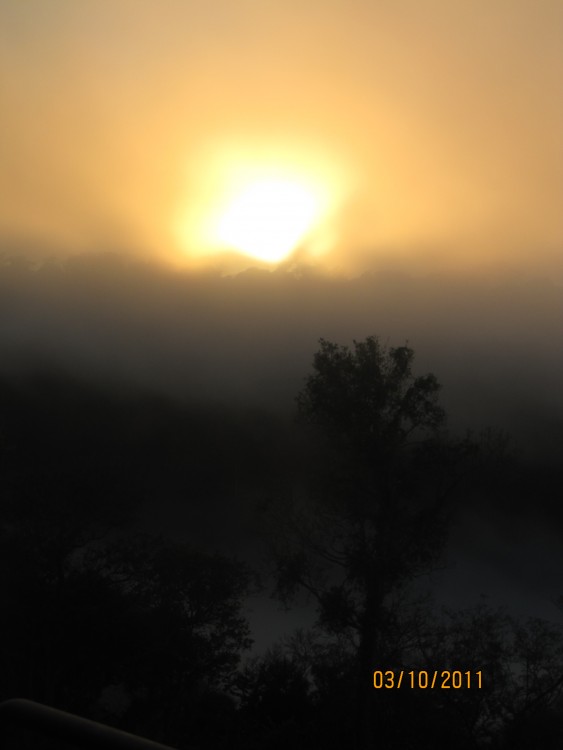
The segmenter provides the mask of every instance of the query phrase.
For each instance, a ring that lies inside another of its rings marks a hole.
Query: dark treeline
[[[204,405],[72,376],[62,370],[33,370],[0,382],[1,546],[2,593],[0,698],[26,697],[114,725],[181,748],[343,747],[450,748],[554,746],[562,731],[563,633],[538,618],[518,620],[497,608],[479,605],[445,613],[420,594],[412,582],[441,563],[451,525],[464,507],[483,497],[501,518],[533,492],[536,506],[551,507],[558,469],[519,460],[498,433],[449,435],[436,378],[417,372],[410,347],[386,348],[370,337],[349,349],[323,340],[298,400],[296,424],[265,412]],[[245,614],[246,597],[260,593],[295,608],[306,594],[317,615],[315,626],[298,630],[263,653],[247,659],[253,635]],[[469,672],[472,685],[463,689],[410,689],[408,671]],[[386,683],[404,673],[403,687],[373,689],[373,670],[382,669]]]

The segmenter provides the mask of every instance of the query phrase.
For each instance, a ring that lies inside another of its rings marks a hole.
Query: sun
[[[250,182],[241,188],[232,198],[218,215],[213,233],[217,242],[229,249],[235,250],[269,263],[277,263],[289,255],[303,240],[319,218],[322,212],[322,199],[312,186],[291,179],[273,178],[263,178]]]
[[[229,265],[229,258],[246,257],[268,265],[275,265],[287,259],[298,250],[310,258],[317,258],[329,251],[335,241],[334,216],[342,202],[348,182],[346,173],[327,150],[318,150],[314,144],[283,143],[219,143],[211,141],[196,158],[189,161],[185,186],[177,205],[173,227],[177,248],[186,262],[197,266],[218,261]]]

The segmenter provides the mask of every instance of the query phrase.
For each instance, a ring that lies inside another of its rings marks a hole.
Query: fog
[[[443,400],[454,427],[503,426],[513,431],[524,452],[554,449],[553,434],[562,415],[563,399],[559,385],[563,367],[563,353],[558,345],[563,308],[562,288],[545,279],[512,278],[494,282],[435,275],[418,278],[397,272],[366,273],[353,279],[328,277],[310,267],[273,271],[254,269],[226,277],[214,272],[196,274],[170,272],[154,264],[126,260],[117,255],[86,255],[65,261],[46,263],[34,268],[8,259],[2,267],[0,342],[3,369],[58,366],[91,379],[103,378],[201,402],[245,404],[288,412],[310,369],[320,337],[347,345],[373,334],[392,347],[408,343],[415,351],[418,371],[434,371],[443,385]]]
[[[353,279],[330,277],[307,266],[273,272],[255,269],[228,276],[217,273],[180,273],[114,254],[88,255],[36,265],[17,255],[5,259],[0,276],[0,350],[5,402],[30,413],[17,421],[46,425],[35,435],[21,438],[41,454],[49,442],[52,407],[72,415],[74,388],[93,414],[94,433],[110,457],[124,451],[143,496],[148,499],[143,516],[149,527],[193,540],[195,544],[263,560],[255,520],[256,504],[271,496],[292,467],[288,440],[295,411],[294,400],[311,368],[320,337],[346,345],[372,334],[391,347],[407,343],[416,351],[415,373],[435,372],[443,386],[441,400],[448,413],[448,429],[457,434],[489,427],[507,432],[516,461],[512,479],[499,494],[476,494],[454,523],[447,569],[431,578],[439,597],[452,606],[476,602],[482,593],[523,613],[559,618],[553,601],[560,589],[561,513],[554,490],[560,481],[560,455],[563,436],[563,353],[558,345],[563,309],[562,289],[546,279],[466,280],[439,275],[418,278],[399,273],[367,273]],[[252,601],[258,649],[312,616],[298,610],[285,617],[263,597]],[[129,424],[137,426],[139,444],[132,445]]]

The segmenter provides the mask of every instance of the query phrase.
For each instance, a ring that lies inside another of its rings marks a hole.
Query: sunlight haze
[[[484,274],[517,270],[562,278],[561,166],[563,48],[560,42],[563,6],[555,0],[452,3],[445,0],[382,2],[238,2],[118,1],[112,4],[0,0],[3,121],[0,181],[0,231],[2,248],[23,247],[34,253],[61,254],[112,249],[179,264],[214,258],[206,238],[212,221],[218,253],[236,252],[277,261],[296,249],[302,259],[345,272],[394,267],[415,272],[451,271]],[[323,204],[290,219],[279,209],[288,237],[262,249],[263,225],[277,222],[270,205],[254,204],[255,227],[248,236],[233,212],[249,186],[225,203],[228,186],[216,180],[219,155],[239,153],[242,142],[249,171],[289,162],[289,178]]]
[[[196,161],[199,167],[195,172],[192,163],[187,171],[185,198],[179,204],[176,231],[179,253],[178,262],[203,261],[219,254],[232,251],[271,265],[283,260],[297,250],[305,248],[309,256],[318,256],[331,248],[330,228],[339,208],[343,204],[350,178],[327,150],[323,152],[286,139],[274,144],[258,143],[242,144],[212,142],[201,151]]]

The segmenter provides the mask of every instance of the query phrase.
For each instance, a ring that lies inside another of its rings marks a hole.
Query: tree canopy
[[[317,439],[318,451],[304,484],[278,510],[275,549],[278,594],[287,601],[299,588],[308,591],[316,599],[319,625],[328,633],[351,642],[356,650],[358,665],[357,698],[360,747],[371,744],[370,675],[379,663],[390,669],[401,660],[401,625],[391,601],[413,578],[431,569],[442,553],[446,539],[449,517],[448,500],[458,481],[460,462],[467,454],[468,442],[452,440],[445,431],[445,413],[439,402],[440,385],[434,374],[413,375],[414,352],[410,347],[386,348],[372,335],[362,342],[354,341],[353,349],[321,339],[319,351],[314,355],[313,370],[297,399],[299,421],[308,426]]]

